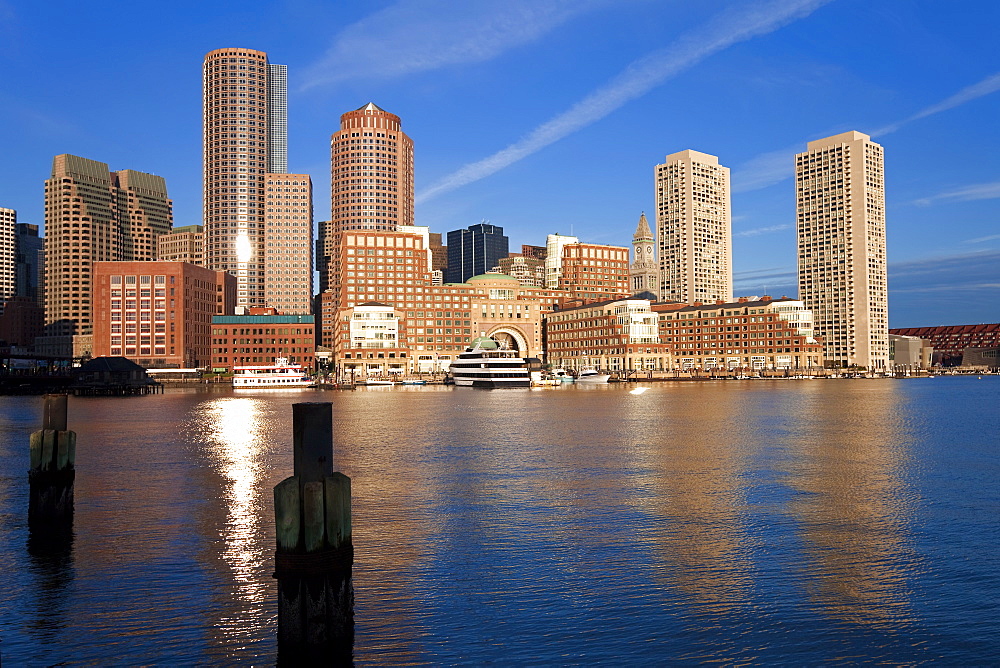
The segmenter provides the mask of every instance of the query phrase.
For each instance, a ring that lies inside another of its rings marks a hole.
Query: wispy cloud
[[[962,243],[970,244],[974,244],[983,243],[996,240],[1000,240],[1000,234],[992,235],[971,239],[963,241]]]
[[[793,172],[793,154],[802,151],[804,143],[800,143],[778,150],[772,151],[758,155],[732,171],[731,179],[731,188],[734,193],[746,192],[761,189],[782,181],[792,176]]]
[[[999,302],[993,298],[1000,285],[1000,250],[982,250],[972,252],[936,255],[889,263],[887,271],[893,327],[935,323],[938,319],[937,312],[955,313],[956,308],[964,308],[969,322],[996,322],[1000,315]],[[772,267],[734,272],[735,291],[740,294],[797,294],[797,275],[795,267]],[[959,307],[949,295],[960,295],[964,306]]]
[[[543,2],[532,0],[466,0],[443,7],[436,0],[401,0],[343,29],[323,58],[307,69],[302,90],[355,78],[386,78],[462,64],[488,61],[511,49],[534,41],[574,17],[609,4],[611,0],[558,0]]]
[[[969,201],[1000,198],[1000,181],[995,182],[970,185],[948,191],[925,198],[916,199],[913,203],[922,206],[926,206],[938,201]]]
[[[983,250],[974,252],[932,256],[888,264],[888,283],[891,327],[954,323],[997,322],[1000,317],[1000,302],[994,298],[1000,283],[1000,250]]]
[[[537,127],[520,140],[486,158],[467,165],[442,179],[418,195],[416,199],[420,202],[486,177],[605,117],[628,102],[641,96],[672,77],[731,45],[770,33],[813,12],[830,0],[771,0],[751,5],[741,3],[715,17],[703,26],[683,35],[671,46],[652,53],[633,63],[606,85],[593,92],[566,111]]]
[[[733,192],[745,192],[766,188],[793,176],[793,155],[804,150],[807,141],[803,141],[784,149],[762,153],[734,169],[731,176]],[[891,133],[914,121],[934,115],[957,107],[1000,90],[1000,73],[996,73],[962,90],[957,93],[906,118],[877,129],[869,134],[874,137],[883,136]]]
[[[882,136],[896,131],[908,123],[940,113],[957,107],[984,96],[1000,90],[1000,71],[974,84],[963,89],[957,93],[902,120],[883,127],[871,133],[874,136]]]
[[[777,225],[757,228],[738,232],[732,235],[734,237],[752,237],[790,229],[794,226],[790,224]]]

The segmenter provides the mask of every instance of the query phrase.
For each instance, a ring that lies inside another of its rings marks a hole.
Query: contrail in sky
[[[720,14],[701,27],[683,35],[669,47],[652,53],[634,62],[605,86],[593,92],[566,111],[537,127],[523,138],[489,157],[464,166],[431,186],[416,197],[418,203],[484,178],[605,117],[628,102],[641,96],[670,78],[734,44],[767,34],[810,14],[831,0],[771,0],[751,5],[741,4]]]
[[[793,173],[793,165],[792,156],[805,150],[806,140],[786,148],[760,154],[746,162],[732,173],[732,191],[736,193],[752,191],[771,186],[791,177]],[[900,129],[907,124],[957,107],[1000,90],[1000,73],[996,73],[972,85],[966,87],[942,101],[927,107],[906,118],[890,124],[869,133],[873,138],[887,135]]]
[[[910,122],[952,109],[971,101],[1000,90],[1000,71],[966,88],[938,103],[925,108],[910,117],[871,132],[871,136],[881,136],[894,132]]]

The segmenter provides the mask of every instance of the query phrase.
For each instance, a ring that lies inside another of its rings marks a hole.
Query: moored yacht
[[[490,337],[478,337],[471,342],[470,346],[451,363],[449,371],[455,385],[485,388],[528,388],[531,383],[529,370],[525,359],[518,356],[517,351],[501,347]]]
[[[582,383],[608,383],[610,379],[610,374],[601,373],[597,370],[591,367],[588,367],[581,370],[577,376],[576,381]]]

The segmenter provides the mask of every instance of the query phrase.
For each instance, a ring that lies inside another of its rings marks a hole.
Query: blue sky
[[[792,158],[808,141],[847,130],[866,132],[886,148],[891,327],[1000,321],[1000,56],[996,43],[1000,2],[917,0],[767,0],[763,1],[563,0],[340,2],[143,3],[138,4],[0,2],[0,206],[17,209],[21,222],[43,222],[43,185],[54,154],[70,153],[166,177],[178,225],[201,223],[201,64],[205,51],[230,45],[260,49],[289,68],[289,170],[313,175],[317,221],[329,217],[329,139],[342,113],[371,101],[398,115],[415,143],[417,222],[442,233],[485,220],[504,227],[514,250],[523,243],[542,244],[546,233],[575,234],[585,241],[629,245],[640,211],[654,212],[653,169],[669,153],[689,148],[717,155],[731,170],[736,295],[796,295]]]

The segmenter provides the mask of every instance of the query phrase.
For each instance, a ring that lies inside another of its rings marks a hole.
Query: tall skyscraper
[[[414,225],[413,142],[402,130],[400,118],[370,103],[364,106],[341,115],[341,129],[331,136],[331,180],[332,220],[336,233],[351,230],[370,230],[395,231],[397,225]]]
[[[466,229],[450,231],[447,235],[448,265],[445,281],[449,283],[462,283],[471,277],[485,273],[499,264],[500,258],[507,257],[509,250],[509,240],[503,233],[502,227],[492,225],[485,222],[470,226]]]
[[[270,64],[266,53],[244,48],[225,48],[208,52],[203,67],[203,135],[205,262],[209,268],[228,271],[237,276],[237,310],[265,305],[264,285],[265,281],[265,175],[287,171],[287,83],[285,66]]]
[[[327,247],[338,248],[343,232],[359,230],[395,232],[400,225],[411,226],[414,222],[413,142],[401,129],[401,118],[370,103],[341,115],[340,130],[331,136],[331,237],[327,241]],[[341,282],[340,253],[334,252],[329,257],[326,267],[327,284],[324,289],[337,290]]]
[[[729,168],[720,165],[716,156],[690,150],[686,150],[666,156],[665,163],[656,166],[657,238],[659,246],[660,288],[657,296],[662,300],[689,303],[711,303],[717,300],[729,302],[732,298],[730,179]]]
[[[44,274],[41,270],[44,240],[39,235],[39,225],[24,223],[16,223],[16,271],[17,295],[25,297],[41,306],[41,281]]]
[[[660,288],[659,266],[656,260],[654,236],[648,224],[644,211],[640,216],[633,238],[633,262],[630,268],[631,294],[649,293],[656,296]]]
[[[310,314],[313,294],[312,241],[312,187],[310,175],[304,174],[267,174],[265,181],[265,209],[264,246],[265,258],[264,281],[264,296],[265,304],[276,309],[283,315]]]
[[[795,156],[799,296],[813,313],[815,334],[823,338],[825,359],[837,367],[857,365],[874,370],[886,369],[888,361],[886,234],[883,148],[864,134],[852,131],[807,143],[807,152]]]
[[[159,235],[169,232],[172,225],[172,204],[162,177],[130,170],[109,172],[107,164],[71,155],[59,155],[54,158],[51,178],[45,182],[45,302],[46,336],[84,338],[72,340],[72,352],[63,347],[62,352],[78,356],[88,352],[89,344],[85,339],[91,332],[92,308],[92,263],[96,261],[145,261],[155,259],[156,240]],[[136,298],[136,286],[131,286],[132,298]]]
[[[336,266],[336,257],[338,250],[336,243],[336,235],[333,229],[333,221],[321,221],[316,224],[318,233],[315,243],[316,270],[319,276],[319,280],[316,292],[321,293],[329,291],[335,287],[332,282],[331,275],[332,268]]]
[[[0,314],[2,314],[5,302],[17,294],[17,226],[16,211],[12,209],[0,208]]]

